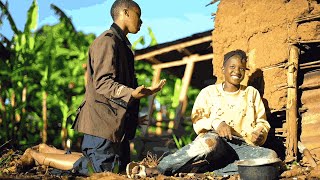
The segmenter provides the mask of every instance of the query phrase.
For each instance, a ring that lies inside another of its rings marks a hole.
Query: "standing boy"
[[[111,15],[114,22],[109,29],[96,38],[90,47],[87,70],[88,77],[84,102],[79,107],[76,119],[74,125],[74,129],[84,134],[82,145],[82,154],[78,153],[64,154],[64,151],[52,148],[45,145],[40,145],[39,151],[30,150],[26,151],[24,158],[30,156],[40,164],[48,165],[61,170],[71,170],[78,173],[89,175],[90,169],[95,172],[112,171],[116,172],[118,167],[120,171],[124,170],[126,166],[130,161],[130,151],[129,142],[135,135],[136,128],[138,124],[139,103],[139,99],[154,94],[162,89],[166,80],[161,80],[156,86],[150,87],[138,86],[134,68],[134,56],[131,49],[131,45],[126,36],[129,33],[137,33],[140,29],[142,23],[141,19],[141,10],[138,4],[131,0],[116,0],[111,7]]]

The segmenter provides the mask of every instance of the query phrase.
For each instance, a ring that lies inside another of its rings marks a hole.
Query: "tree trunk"
[[[27,87],[24,87],[22,93],[22,103],[25,103],[26,101],[27,91]],[[26,111],[24,106],[22,109],[22,117],[24,115]]]
[[[12,125],[11,134],[11,138],[12,136],[13,141],[15,141],[15,126],[16,122],[15,117],[15,92],[12,92],[10,101],[11,103],[11,109],[10,118]]]
[[[0,125],[3,124],[4,124],[4,128],[6,125],[6,118],[7,120],[6,107],[4,101],[4,100],[1,95],[0,93],[0,105],[1,103],[0,112]],[[5,139],[6,141],[9,136],[9,131],[4,131],[6,132],[6,137]],[[1,84],[0,86],[0,92],[1,90]]]
[[[45,91],[43,91],[42,96],[43,97],[42,104],[42,113],[43,123],[42,138],[42,143],[46,143],[47,141],[47,128],[48,124],[47,119],[47,92]]]

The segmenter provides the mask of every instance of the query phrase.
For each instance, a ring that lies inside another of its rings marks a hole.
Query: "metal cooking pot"
[[[259,158],[255,159],[250,159],[237,161],[236,163],[238,167],[238,170],[240,177],[241,180],[277,180],[279,176],[280,164],[281,160],[278,158],[273,158],[269,159],[265,158]]]

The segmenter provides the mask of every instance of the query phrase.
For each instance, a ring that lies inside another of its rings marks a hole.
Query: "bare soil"
[[[4,152],[0,160],[0,179],[9,179],[7,180],[16,179],[40,179],[53,180],[58,179],[91,180],[125,180],[129,179],[126,174],[117,174],[108,172],[102,173],[98,173],[94,174],[89,177],[80,176],[76,176],[71,174],[68,175],[56,176],[50,173],[53,169],[45,166],[22,167],[17,163],[22,153],[21,151],[16,151],[9,149]],[[306,163],[302,161],[299,164],[295,163],[288,164],[283,166],[282,169],[286,167],[289,170],[282,170],[279,179],[290,179],[294,178],[303,179],[320,179],[320,165],[314,168],[311,167]],[[178,173],[173,176],[169,176],[159,175],[152,177],[141,178],[141,179],[152,180],[179,180],[183,179],[192,180],[228,180],[239,180],[241,176],[237,175],[223,177],[214,175],[214,174],[209,172],[207,173]],[[141,163],[153,163],[150,165],[154,166],[153,161],[145,161]]]

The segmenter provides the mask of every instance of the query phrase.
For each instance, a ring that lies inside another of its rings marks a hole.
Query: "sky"
[[[193,34],[213,29],[214,23],[211,13],[216,12],[217,8],[217,4],[206,6],[212,0],[136,0],[142,10],[142,16],[141,16],[143,23],[139,32],[133,35],[129,34],[129,40],[132,42],[136,40],[141,36],[146,37],[146,43],[149,43],[147,27],[150,27],[155,35],[158,43],[162,43],[172,41],[189,36]],[[47,24],[52,25],[58,22],[58,18],[50,8],[50,4],[54,4],[64,11],[71,19],[77,31],[82,31],[86,33],[93,33],[98,35],[109,28],[112,23],[112,20],[109,11],[114,0],[37,0],[39,7],[39,11],[38,28]],[[33,0],[8,0],[9,6],[9,10],[19,30],[23,30],[26,22],[27,12]],[[0,28],[0,32],[9,38],[12,37],[12,31],[7,20],[4,20],[4,24]],[[5,0],[0,1],[5,2]]]

